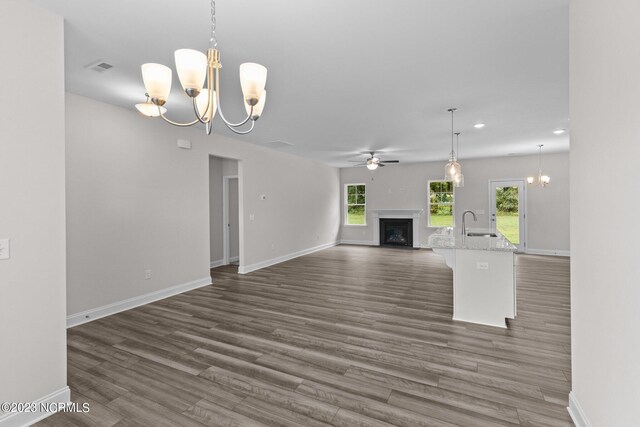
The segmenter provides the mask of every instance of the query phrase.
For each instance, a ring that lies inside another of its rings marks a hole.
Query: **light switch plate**
[[[0,239],[0,260],[5,260],[10,258],[10,239]]]

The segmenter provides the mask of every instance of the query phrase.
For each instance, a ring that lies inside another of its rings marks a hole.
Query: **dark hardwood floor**
[[[232,266],[212,270],[214,284],[68,330],[68,380],[74,402],[89,402],[91,410],[86,414],[55,414],[40,425],[248,426],[259,425],[288,426],[443,426],[572,425],[565,408],[571,386],[570,359],[569,259],[518,255],[518,316],[506,330],[452,321],[452,273],[440,257],[427,250],[403,250],[342,245],[242,276]]]

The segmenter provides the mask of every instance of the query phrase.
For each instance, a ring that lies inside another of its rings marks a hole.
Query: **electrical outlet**
[[[152,277],[152,271],[151,269],[147,269],[146,271],[145,269],[145,280],[150,280]]]
[[[0,260],[5,260],[10,258],[10,240],[8,239],[0,239]]]
[[[477,269],[482,270],[489,270],[489,263],[487,262],[477,262]]]
[[[255,219],[255,216],[252,212],[249,216],[249,220],[252,221],[256,220]]]

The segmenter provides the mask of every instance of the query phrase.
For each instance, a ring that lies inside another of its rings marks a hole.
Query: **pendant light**
[[[539,151],[539,168],[537,176],[531,176],[527,177],[527,181],[529,185],[544,187],[550,183],[550,177],[546,175],[543,175],[542,170],[542,150],[543,144],[538,145]]]
[[[445,180],[453,182],[455,187],[460,187],[462,174],[461,169],[461,165],[457,162],[457,158],[456,153],[454,150],[454,112],[458,109],[454,108],[447,109],[451,114],[451,150],[449,158],[449,162],[445,165]]]
[[[464,187],[464,176],[461,171],[461,169],[460,168],[460,172],[453,178],[454,186],[457,187]],[[460,132],[456,132],[458,133],[455,133],[456,137],[456,160],[459,155],[459,138]]]
[[[211,34],[206,54],[192,49],[179,49],[174,52],[177,74],[182,87],[193,104],[194,119],[186,123],[174,122],[165,116],[166,110],[165,106],[171,90],[172,70],[162,64],[150,63],[143,64],[141,68],[148,99],[145,103],[135,105],[141,113],[150,117],[160,117],[169,124],[181,127],[191,126],[200,123],[204,124],[206,133],[210,135],[216,112],[225,126],[236,134],[246,134],[252,131],[256,122],[263,112],[266,98],[265,88],[268,70],[263,66],[255,63],[244,63],[239,66],[240,83],[247,115],[242,121],[235,123],[230,122],[223,113],[220,101],[220,53],[217,48],[216,31],[216,7],[215,0],[210,0],[210,22]]]

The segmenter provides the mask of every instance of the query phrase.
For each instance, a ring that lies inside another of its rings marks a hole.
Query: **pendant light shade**
[[[180,82],[185,92],[192,97],[198,96],[203,87],[207,73],[207,58],[205,54],[199,51],[191,49],[179,49],[174,52],[176,68]]]
[[[158,105],[163,105],[167,100],[171,89],[172,79],[172,70],[164,65],[155,63],[146,63],[141,66],[142,74],[145,87],[148,94],[152,101]]]

